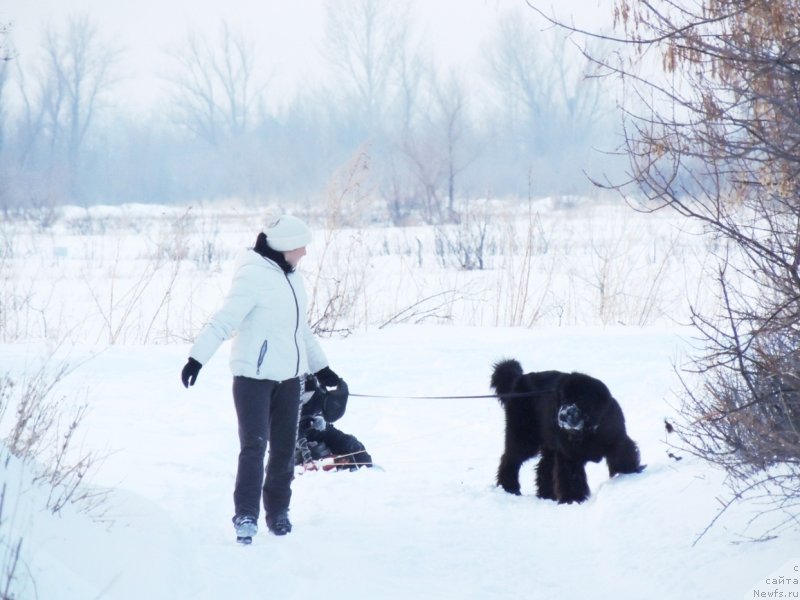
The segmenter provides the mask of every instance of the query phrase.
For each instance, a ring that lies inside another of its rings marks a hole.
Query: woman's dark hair
[[[283,253],[276,250],[269,246],[266,234],[262,232],[259,233],[253,250],[262,256],[276,263],[283,271],[286,274],[294,271],[294,267],[291,266],[286,259]]]

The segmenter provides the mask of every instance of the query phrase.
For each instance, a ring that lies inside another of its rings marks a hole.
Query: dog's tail
[[[517,379],[524,373],[520,363],[516,360],[512,359],[508,359],[495,363],[490,385],[494,389],[498,396],[500,401],[504,402],[502,395],[507,394],[511,392]]]

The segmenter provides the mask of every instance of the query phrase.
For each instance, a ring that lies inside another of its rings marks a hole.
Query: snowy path
[[[526,369],[582,370],[604,379],[625,410],[631,436],[639,443],[647,471],[608,481],[603,464],[589,468],[592,497],[584,505],[560,506],[533,496],[533,462],[523,467],[523,497],[511,497],[493,486],[494,471],[502,448],[503,414],[494,399],[434,400],[352,398],[340,428],[357,435],[384,470],[304,474],[295,479],[292,514],[295,530],[283,539],[261,533],[250,547],[236,546],[230,524],[232,489],[237,445],[225,346],[201,372],[196,387],[184,391],[177,377],[186,355],[186,347],[113,347],[81,366],[64,385],[67,392],[85,390],[92,409],[85,423],[86,446],[108,452],[94,483],[116,488],[107,512],[116,522],[109,533],[68,512],[53,524],[37,513],[27,535],[33,553],[28,559],[40,598],[282,598],[430,598],[595,598],[720,599],[752,597],[751,586],[800,552],[796,530],[766,543],[739,543],[749,517],[745,508],[731,512],[695,546],[691,545],[717,512],[716,497],[724,492],[721,475],[688,457],[678,463],[667,457],[663,419],[671,414],[677,383],[671,366],[684,343],[675,331],[652,329],[484,329],[406,326],[323,342],[334,369],[348,381],[352,392],[380,394],[447,395],[486,394],[492,361],[516,356]],[[3,363],[16,370],[25,362],[19,346],[0,346]]]

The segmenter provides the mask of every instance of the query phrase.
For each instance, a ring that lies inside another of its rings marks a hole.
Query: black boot
[[[267,526],[269,531],[276,535],[282,536],[288,534],[293,528],[288,516],[288,512],[284,511],[277,514],[275,516],[267,515],[266,520]]]

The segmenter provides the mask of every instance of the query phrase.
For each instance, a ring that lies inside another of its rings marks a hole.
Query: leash
[[[498,399],[501,395],[503,398],[512,397],[530,396],[530,392],[517,392],[499,395],[495,394],[479,395],[463,395],[423,396],[401,395],[385,395],[367,394],[349,393],[349,397],[373,398],[380,399],[401,399],[424,400],[438,400],[461,399],[476,399],[493,398]]]

